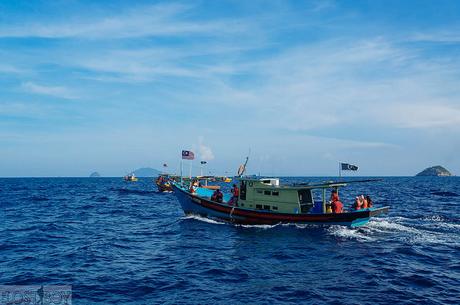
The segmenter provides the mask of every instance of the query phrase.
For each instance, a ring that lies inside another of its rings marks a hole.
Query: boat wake
[[[289,223],[270,225],[249,225],[233,224],[219,220],[196,215],[188,215],[181,219],[193,219],[211,224],[224,225],[233,225],[240,228],[268,230],[283,227],[303,230],[324,228],[325,234],[344,240],[355,240],[361,242],[374,242],[378,240],[396,240],[413,245],[421,245],[438,244],[456,246],[460,246],[460,234],[457,234],[458,238],[446,237],[451,235],[447,235],[442,232],[444,230],[460,233],[460,225],[458,224],[449,222],[442,218],[434,216],[421,219],[416,219],[394,216],[396,217],[376,218],[371,220],[367,225],[357,228],[351,228],[346,226],[334,225],[326,226],[314,224],[301,224]],[[435,232],[434,228],[438,228]]]
[[[352,228],[343,226],[333,225],[328,228],[327,231],[328,234],[341,239],[355,240],[365,242],[371,242],[376,240],[377,239],[371,236],[370,236],[365,228]]]
[[[432,244],[456,246],[460,245],[460,237],[452,239],[452,234],[446,234],[443,231],[455,232],[460,233],[460,225],[448,222],[441,218],[436,216],[427,218],[415,219],[400,217],[377,218],[370,221],[366,226],[356,229],[344,227],[337,229],[331,229],[331,234],[341,237],[345,237],[368,241],[375,240],[398,240],[407,244],[416,245],[428,245]]]
[[[216,224],[220,225],[229,224],[226,222],[217,220],[201,216],[197,215],[191,214],[182,217],[183,220],[199,220],[197,221],[205,222],[211,224]]]

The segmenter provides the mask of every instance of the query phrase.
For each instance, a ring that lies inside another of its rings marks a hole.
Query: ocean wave
[[[183,220],[190,220],[190,219],[208,223],[213,224],[218,224],[220,225],[225,224],[229,224],[226,222],[217,220],[201,216],[191,214],[193,215],[187,215],[182,217]]]
[[[393,219],[389,218],[382,218],[384,219],[378,218],[374,219],[368,223],[368,228],[379,231],[383,232],[387,232],[396,231],[410,233],[420,233],[420,231],[413,227],[407,226],[403,224],[400,223],[401,219],[405,219],[401,217],[397,217]]]
[[[36,202],[49,201],[50,199],[49,197],[45,196],[33,196],[29,198],[31,199],[30,200],[34,202]]]
[[[128,189],[120,188],[111,188],[112,191],[116,191],[121,195],[137,195],[146,196],[155,194],[159,194],[158,193],[157,191],[141,190]]]
[[[359,229],[336,225],[333,225],[326,229],[329,235],[343,239],[348,239],[367,242],[375,241],[375,238],[372,237],[365,234],[365,231]]]
[[[434,195],[444,197],[459,197],[460,195],[456,193],[448,191],[432,191],[431,194]]]

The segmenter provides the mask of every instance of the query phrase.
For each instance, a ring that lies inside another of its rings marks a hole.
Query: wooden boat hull
[[[326,213],[328,214],[302,214],[274,213],[269,211],[257,210],[253,210],[230,206],[224,203],[218,203],[202,197],[197,196],[173,184],[172,186],[175,194],[185,214],[192,214],[219,219],[239,224],[260,225],[264,224],[271,225],[282,223],[320,224],[343,225],[354,227],[365,225],[371,217],[388,212],[389,207],[367,209],[338,214]]]
[[[173,190],[172,186],[169,184],[162,184],[156,183],[157,187],[160,193],[161,192],[172,192]]]

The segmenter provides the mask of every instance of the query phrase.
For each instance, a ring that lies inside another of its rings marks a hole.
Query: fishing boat
[[[155,184],[156,184],[159,191],[160,192],[171,192],[173,191],[171,183],[171,181],[180,181],[180,177],[167,174],[160,174],[155,180]]]
[[[130,173],[132,174],[129,174],[125,176],[124,175],[124,180],[130,182],[134,182],[139,180],[137,179],[139,178],[135,177],[134,173]]]
[[[279,178],[257,178],[237,177],[239,188],[238,200],[236,204],[229,205],[231,194],[224,194],[222,203],[212,200],[213,191],[202,187],[191,188],[189,185],[177,182],[171,183],[174,192],[185,214],[193,214],[240,224],[258,225],[265,224],[271,225],[283,223],[321,224],[342,225],[357,227],[364,225],[373,217],[388,212],[389,207],[374,207],[357,210],[346,210],[340,213],[332,213],[327,198],[328,191],[338,192],[339,189],[357,181],[345,182],[327,182],[314,184],[288,185],[280,185]]]

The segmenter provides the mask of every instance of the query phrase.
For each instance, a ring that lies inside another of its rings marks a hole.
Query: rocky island
[[[101,177],[99,173],[98,172],[95,172],[91,173],[89,177],[92,178],[94,178]]]
[[[443,167],[438,165],[439,166],[435,166],[427,168],[416,175],[417,176],[452,176],[452,175],[448,170]]]
[[[155,177],[159,175],[160,173],[161,172],[157,170],[152,168],[146,167],[144,168],[140,168],[133,171],[134,175],[137,177]]]

